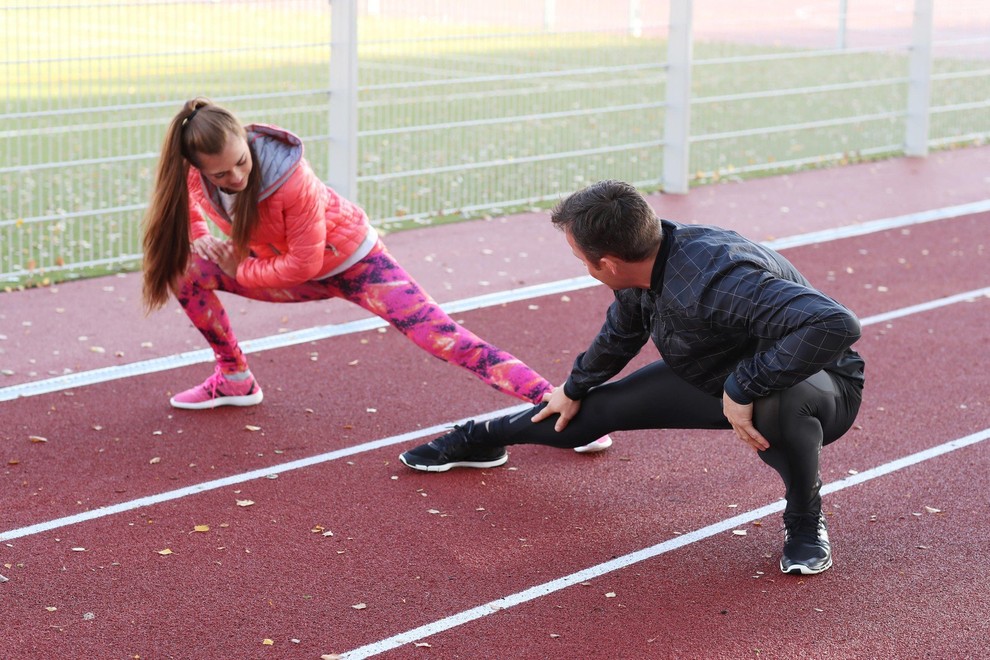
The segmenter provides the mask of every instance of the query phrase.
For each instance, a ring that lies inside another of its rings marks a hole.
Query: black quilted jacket
[[[665,362],[682,378],[709,394],[720,398],[724,391],[738,403],[748,403],[771,392],[787,388],[824,369],[863,383],[864,361],[850,346],[860,337],[860,324],[853,313],[815,288],[781,255],[731,231],[709,226],[686,225],[662,219],[663,238],[648,290],[633,288],[616,291],[604,325],[586,352],[578,356],[564,388],[569,398],[581,399],[591,387],[603,383],[621,371],[651,337]]]

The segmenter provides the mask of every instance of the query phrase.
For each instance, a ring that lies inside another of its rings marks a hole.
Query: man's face
[[[590,261],[584,253],[576,244],[570,232],[565,230],[565,237],[573,253],[585,266],[590,276],[614,290],[625,288],[631,285],[623,276],[622,263],[606,257],[595,262]]]

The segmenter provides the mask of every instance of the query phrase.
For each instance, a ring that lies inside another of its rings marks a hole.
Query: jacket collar
[[[670,252],[673,239],[673,224],[666,220],[661,220],[661,245],[652,270],[651,277],[651,290],[658,292],[662,290],[666,265]]]

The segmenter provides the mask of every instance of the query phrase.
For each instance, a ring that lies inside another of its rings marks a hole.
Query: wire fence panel
[[[326,0],[286,0],[255,2],[56,0],[47,2],[30,0],[0,5],[0,86],[3,92],[0,120],[0,277],[9,281],[38,280],[61,273],[92,274],[133,266],[140,257],[140,221],[147,204],[158,153],[168,123],[186,99],[202,94],[230,106],[246,121],[280,122],[304,135],[314,135],[309,147],[318,153],[327,124],[326,95],[330,12]]]
[[[657,3],[650,3],[655,15],[630,15],[630,2],[601,3],[584,0],[478,2],[381,1],[368,4],[373,11],[362,26],[360,53],[359,137],[361,145],[358,178],[361,201],[374,219],[385,225],[410,220],[429,221],[436,216],[467,216],[504,211],[540,201],[552,200],[590,181],[610,177],[660,182],[664,75],[661,40],[667,31]]]
[[[316,172],[326,180],[336,178],[331,161],[330,64],[333,6],[355,2],[358,30],[357,135],[357,198],[378,226],[388,228],[509,212],[548,202],[600,178],[622,178],[648,190],[663,188],[668,26],[671,0],[128,0],[22,0],[0,3],[0,120],[0,281],[13,285],[134,268],[140,259],[140,226],[166,124],[187,98],[205,95],[233,109],[243,121],[279,124],[301,135]],[[691,184],[904,153],[911,78],[910,61],[916,0],[825,0],[795,5],[774,0],[697,0],[693,1],[689,165]],[[982,0],[934,2],[927,144],[936,148],[985,142],[990,133],[990,4]]]

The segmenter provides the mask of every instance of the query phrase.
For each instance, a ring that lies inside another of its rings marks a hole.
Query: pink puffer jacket
[[[366,214],[361,208],[337,194],[317,177],[303,156],[303,146],[300,138],[287,131],[268,125],[250,125],[246,129],[255,154],[254,166],[262,169],[262,192],[259,198],[259,224],[249,241],[250,256],[240,263],[237,272],[237,281],[244,286],[283,288],[328,275],[347,260],[365,240],[371,228]],[[216,224],[224,234],[231,236],[231,220],[222,205],[217,189],[194,167],[190,167],[188,177],[190,221],[190,241],[208,234],[207,219]]]

